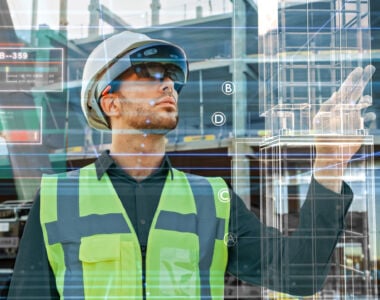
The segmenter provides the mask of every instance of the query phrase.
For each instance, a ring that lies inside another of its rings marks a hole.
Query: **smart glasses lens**
[[[125,75],[130,71],[135,73],[141,78],[152,78],[156,80],[164,80],[164,78],[170,78],[174,83],[174,88],[178,93],[181,91],[187,80],[188,72],[188,65],[186,55],[182,49],[174,45],[157,43],[158,44],[150,44],[149,46],[139,47],[133,50],[129,51],[123,56],[117,59],[117,63],[111,65],[103,77],[97,85],[95,93],[97,100],[103,94],[106,88],[108,93],[115,91],[120,87],[120,78]]]
[[[172,64],[149,63],[144,64],[140,64],[133,67],[134,71],[139,78],[147,78],[161,81],[165,78],[170,78],[173,82],[184,83],[184,76],[182,70],[176,66]]]

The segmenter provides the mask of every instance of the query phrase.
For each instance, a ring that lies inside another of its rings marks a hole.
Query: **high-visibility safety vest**
[[[227,263],[227,247],[225,242],[228,235],[228,227],[230,211],[229,192],[225,182],[220,178],[207,178],[189,174],[173,169],[173,178],[168,174],[150,230],[146,255],[146,268],[145,289],[143,287],[142,257],[139,242],[131,222],[107,174],[99,180],[96,175],[95,165],[92,164],[77,171],[61,174],[43,176],[41,184],[41,201],[40,218],[48,259],[55,276],[57,289],[62,299],[143,299],[144,289],[147,300],[160,299],[223,299],[224,287],[224,275]]]

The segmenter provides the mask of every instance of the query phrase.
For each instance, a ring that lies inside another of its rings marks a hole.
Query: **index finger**
[[[371,79],[376,69],[373,65],[367,65],[364,70],[363,73],[362,79],[364,87],[363,90],[365,87]]]
[[[362,82],[363,70],[361,67],[357,67],[349,74],[341,86],[337,93],[337,97],[338,99],[337,103],[340,104],[348,104],[356,101],[360,96],[364,88],[362,88]]]
[[[340,88],[338,92],[338,103],[345,104],[354,104],[360,99],[365,88],[372,77],[372,76],[375,71],[375,67],[371,65],[367,65],[364,70],[360,67],[355,68],[348,76]]]

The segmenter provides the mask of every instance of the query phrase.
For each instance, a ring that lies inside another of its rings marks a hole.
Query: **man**
[[[178,121],[177,98],[188,77],[188,65],[185,53],[177,46],[164,41],[152,40],[141,34],[124,32],[104,41],[91,53],[84,70],[81,105],[89,123],[93,128],[112,130],[112,148],[102,154],[94,163],[82,169],[63,174],[44,176],[23,236],[9,294],[10,299],[223,299],[225,271],[253,284],[265,283],[269,288],[297,295],[313,294],[320,289],[329,268],[328,262],[343,227],[344,218],[352,199],[352,191],[340,178],[342,168],[360,146],[360,140],[342,156],[335,146],[328,145],[318,146],[314,174],[305,203],[302,208],[299,229],[290,237],[283,237],[277,230],[264,226],[245,206],[240,198],[230,190],[230,202],[217,197],[228,188],[221,178],[206,178],[184,173],[174,169],[165,153],[165,134],[176,127]],[[373,67],[356,69],[338,92],[322,107],[324,112],[345,101],[357,101],[373,72]],[[266,253],[261,253],[264,238],[266,242]]]

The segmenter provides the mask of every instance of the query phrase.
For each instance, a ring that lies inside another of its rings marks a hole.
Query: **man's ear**
[[[118,101],[118,98],[116,94],[112,93],[108,94],[107,94],[101,97],[100,101],[100,105],[102,109],[106,116],[111,117],[118,116],[120,113],[120,101]]]

